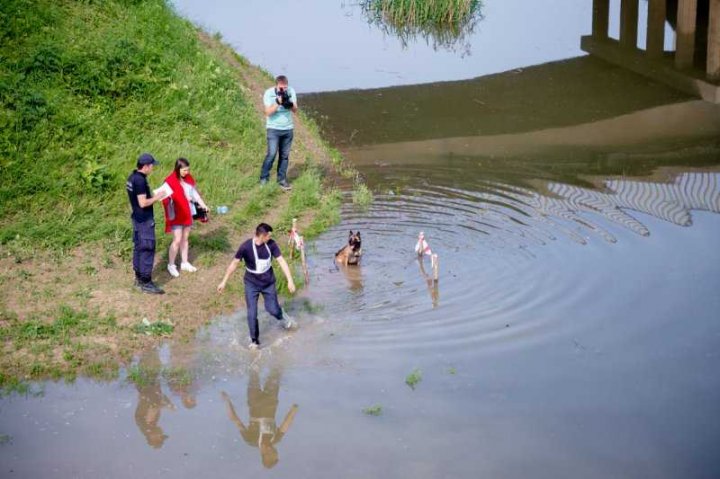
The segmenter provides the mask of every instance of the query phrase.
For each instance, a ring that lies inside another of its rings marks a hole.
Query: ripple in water
[[[609,246],[634,236],[642,238],[652,235],[648,223],[658,219],[682,226],[692,225],[692,211],[720,212],[720,174],[714,171],[674,172],[667,181],[620,178],[599,178],[593,187],[556,181],[524,179],[507,183],[473,178],[449,179],[459,171],[440,168],[385,167],[381,179],[371,183],[378,192],[372,205],[365,210],[345,205],[342,223],[312,245],[311,268],[314,272],[308,296],[325,306],[325,315],[329,320],[353,322],[353,333],[345,338],[345,346],[367,352],[388,348],[426,349],[476,347],[515,348],[553,334],[558,315],[582,312],[582,305],[595,303],[607,280],[586,270],[583,262],[569,259],[591,247]],[[364,255],[361,268],[333,268],[332,255],[344,244],[349,230],[362,230]],[[432,282],[429,258],[419,261],[413,251],[418,232],[423,230],[434,252],[440,255],[440,282]]]

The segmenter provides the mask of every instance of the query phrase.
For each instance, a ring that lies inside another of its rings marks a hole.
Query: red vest
[[[165,233],[171,232],[172,226],[190,226],[192,223],[192,215],[189,201],[186,197],[185,193],[180,181],[177,177],[174,171],[164,180],[172,190],[172,195],[162,200],[165,218]],[[197,183],[189,173],[184,177],[184,181],[193,186]],[[173,200],[174,214],[174,219],[169,219],[169,206],[171,198]]]

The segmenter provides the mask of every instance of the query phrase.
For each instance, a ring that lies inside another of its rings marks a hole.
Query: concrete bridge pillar
[[[649,0],[647,26],[647,35],[646,50],[648,55],[652,58],[657,58],[662,57],[664,50],[665,33],[666,11],[666,0]]]
[[[597,39],[604,40],[608,38],[609,20],[609,0],[593,0],[592,36]]]
[[[720,80],[720,0],[710,0],[709,11],[708,37],[707,58],[707,74],[709,79],[714,80]]]
[[[637,48],[638,20],[639,0],[621,0],[620,36],[619,40],[621,45],[626,48],[633,49]]]
[[[677,46],[675,56],[675,64],[678,69],[685,69],[693,66],[695,45],[696,22],[697,10],[697,0],[678,0],[677,25],[676,29],[677,37]]]

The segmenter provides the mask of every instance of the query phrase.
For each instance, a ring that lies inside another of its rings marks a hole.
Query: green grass
[[[151,322],[147,321],[143,321],[132,328],[135,333],[156,336],[167,336],[171,335],[174,330],[174,326],[172,324],[162,321],[157,321]]]
[[[25,381],[21,380],[16,377],[2,373],[0,373],[0,398],[6,397],[14,395],[38,397],[44,394],[43,390]]]
[[[51,318],[42,318],[35,316],[21,321],[15,316],[9,316],[0,327],[0,343],[11,344],[15,351],[28,353],[29,357],[23,357],[22,353],[17,358],[5,357],[2,366],[8,368],[8,375],[0,374],[0,386],[11,385],[17,383],[17,376],[9,372],[24,371],[26,377],[34,379],[46,377],[57,379],[64,377],[70,379],[81,372],[97,378],[111,378],[117,374],[117,365],[110,347],[96,340],[107,336],[122,337],[131,335],[130,329],[119,327],[113,315],[104,315],[90,310],[76,309],[62,304]]]
[[[127,380],[141,387],[153,384],[158,380],[161,370],[159,368],[137,365],[130,366],[127,371]]]
[[[468,34],[472,33],[477,20],[481,18],[481,8],[482,4],[480,0],[364,0],[359,3],[371,23],[379,26],[386,32],[399,38],[405,46],[414,38],[420,37],[432,43],[435,47],[451,49],[460,43]]]
[[[406,376],[405,382],[410,388],[414,390],[417,385],[419,384],[422,379],[422,371],[416,368],[411,373]]]
[[[383,413],[383,409],[381,405],[374,405],[364,408],[362,410],[364,414],[372,416],[379,416]]]
[[[208,204],[232,204],[242,192],[242,178],[254,174],[264,146],[262,126],[251,103],[237,86],[237,74],[212,51],[199,44],[196,28],[176,15],[163,0],[84,2],[65,0],[7,0],[0,4],[0,164],[0,244],[21,260],[37,248],[52,248],[61,251],[98,239],[111,245],[107,248],[127,255],[126,249],[112,244],[129,243],[130,231],[125,181],[141,151],[151,151],[162,163],[150,178],[151,186],[158,186],[178,156],[188,157]],[[161,207],[157,207],[155,216],[161,224]]]
[[[185,368],[179,367],[169,367],[167,368],[163,368],[162,375],[166,380],[170,384],[174,386],[179,387],[187,386],[191,385],[195,378],[192,372]]]
[[[373,200],[373,195],[367,186],[363,183],[358,183],[353,190],[352,197],[353,203],[359,206],[367,208],[372,202]]]
[[[193,373],[187,369],[179,367],[169,367],[151,366],[140,364],[130,366],[127,370],[127,380],[141,387],[156,383],[162,377],[170,384],[177,387],[181,387],[191,385],[194,379]]]
[[[13,320],[0,327],[0,341],[14,340],[15,344],[22,346],[32,346],[37,347],[42,344],[38,341],[47,341],[50,347],[67,344],[81,336],[99,335],[115,331],[117,326],[114,316],[102,316],[89,311],[79,311],[66,306],[61,306],[53,320],[49,321],[37,319],[30,319],[25,321]]]

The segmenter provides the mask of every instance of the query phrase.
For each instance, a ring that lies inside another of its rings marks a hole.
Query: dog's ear
[[[360,230],[359,232],[358,230],[356,234],[359,239],[361,236]]]
[[[349,236],[353,236],[353,232],[351,229],[349,232]]]

